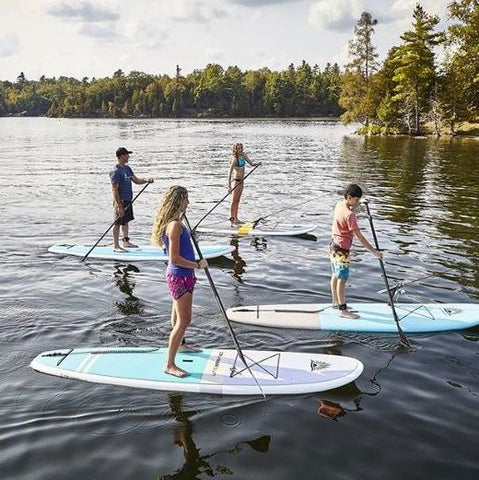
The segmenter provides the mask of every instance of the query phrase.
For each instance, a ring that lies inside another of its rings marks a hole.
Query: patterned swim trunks
[[[330,257],[331,269],[332,273],[336,278],[341,279],[349,279],[350,255],[350,251],[341,248],[335,244],[331,244],[330,249]]]
[[[166,274],[166,281],[171,297],[176,300],[186,293],[193,293],[194,287],[196,282],[196,278],[194,274],[185,277]]]

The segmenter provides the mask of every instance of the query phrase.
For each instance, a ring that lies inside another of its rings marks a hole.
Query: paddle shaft
[[[393,315],[400,337],[402,343],[408,347],[412,346],[404,333],[401,328],[399,323],[399,319],[395,308],[393,295],[389,285],[389,282],[383,260],[380,258],[378,258],[382,272],[383,277],[386,289],[388,293],[389,302]],[[365,201],[366,208],[369,222],[375,246],[376,250],[380,249],[376,233],[373,222],[372,216],[370,212],[369,205],[367,201]]]
[[[237,187],[243,183],[246,178],[254,172],[259,165],[255,165],[253,169],[241,179],[241,181],[236,182],[235,186],[231,189],[229,190],[227,194],[212,207],[196,224],[193,228],[192,232],[194,232],[203,220],[208,216],[227,198]]]
[[[119,215],[103,234],[88,252],[82,257],[80,261],[83,262],[100,242],[111,229],[115,224],[121,217]],[[147,187],[150,183],[148,181],[143,188],[140,191],[132,200],[126,208],[125,211],[128,209]]]
[[[235,334],[233,329],[230,323],[225,309],[210,273],[208,267],[204,268],[209,283],[219,307],[222,313],[237,351],[238,355],[251,375],[258,387],[264,399],[267,399],[260,385],[251,370],[245,358]],[[190,224],[185,214],[184,213],[184,218],[187,225],[190,231],[193,244],[198,255],[200,260],[204,259],[198,243],[195,237],[195,232],[191,228]]]

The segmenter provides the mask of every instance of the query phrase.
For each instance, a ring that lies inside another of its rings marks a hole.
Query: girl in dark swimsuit
[[[247,163],[252,166],[261,165],[261,162],[256,163],[251,161],[243,150],[243,145],[240,143],[235,143],[232,148],[232,155],[228,178],[228,188],[231,193],[232,190],[232,196],[230,210],[230,216],[229,220],[232,227],[243,224],[238,218],[239,205],[243,190],[243,180],[245,172],[245,164]]]

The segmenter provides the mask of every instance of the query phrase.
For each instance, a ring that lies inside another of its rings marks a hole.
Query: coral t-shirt
[[[355,230],[359,230],[356,215],[346,204],[344,200],[340,200],[337,204],[334,211],[334,217],[332,227],[332,235],[333,243],[346,250],[350,249],[352,245]]]

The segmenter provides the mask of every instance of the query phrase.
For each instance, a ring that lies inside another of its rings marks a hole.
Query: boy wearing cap
[[[129,241],[129,222],[134,219],[132,200],[133,196],[132,183],[138,184],[153,183],[153,178],[144,179],[136,177],[128,164],[129,156],[132,152],[123,147],[116,149],[117,164],[113,170],[109,173],[111,181],[115,220],[113,228],[113,233],[114,249],[118,251],[124,251],[124,248],[134,248],[138,246]],[[123,234],[122,241],[123,249],[119,242],[120,225]]]

